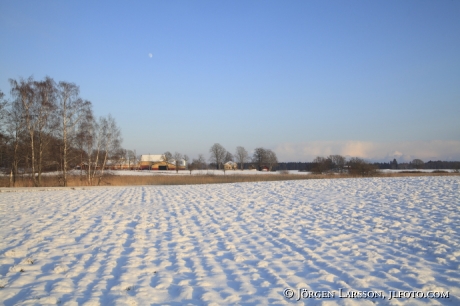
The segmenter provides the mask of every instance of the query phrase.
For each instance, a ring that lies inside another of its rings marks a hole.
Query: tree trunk
[[[104,161],[102,166],[100,175],[98,180],[98,184],[97,184],[99,187],[102,180],[103,175],[105,166],[106,164],[108,153],[108,151],[106,150],[104,158]]]
[[[41,133],[39,133],[39,142],[38,146],[39,152],[37,169],[38,173],[38,186],[41,186],[41,181],[43,162],[43,142],[42,137],[43,137]]]
[[[64,187],[67,187],[67,122],[66,118],[67,114],[66,105],[66,101],[64,101],[63,106],[63,147],[64,145],[63,152],[63,179],[63,183]]]

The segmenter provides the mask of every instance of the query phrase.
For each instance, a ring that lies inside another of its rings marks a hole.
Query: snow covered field
[[[306,304],[351,305],[394,305],[407,304],[460,305],[460,177],[406,177],[402,178],[374,178],[245,183],[214,185],[127,187],[0,193],[0,301],[5,305],[59,304],[64,305],[233,305]],[[423,295],[449,291],[449,298],[390,298],[402,291],[420,291]],[[342,298],[357,291],[366,291],[369,296],[382,294],[385,298]],[[292,300],[285,297],[287,287],[294,290]],[[305,298],[309,295],[329,295],[333,298]],[[299,289],[303,290],[301,301],[297,302]]]

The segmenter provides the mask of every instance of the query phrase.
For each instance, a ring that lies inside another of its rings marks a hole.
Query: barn
[[[164,155],[160,154],[155,154],[157,155],[141,155],[141,157],[139,165],[139,169],[144,170],[176,170],[176,160],[172,159],[168,161],[164,161]],[[181,159],[179,162],[179,170],[185,170],[186,168],[186,164],[185,160]]]

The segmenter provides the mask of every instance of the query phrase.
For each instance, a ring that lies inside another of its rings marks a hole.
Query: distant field
[[[309,172],[290,171],[276,172],[271,172],[231,170],[224,173],[222,170],[205,170],[193,171],[191,175],[189,171],[180,171],[177,173],[174,171],[132,171],[120,170],[120,171],[108,171],[103,178],[100,186],[128,186],[151,185],[176,185],[209,184],[247,182],[297,180],[314,179],[349,178],[355,178],[358,177],[346,174],[313,174]],[[383,170],[372,177],[398,177],[421,176],[459,176],[459,173],[453,173],[452,170],[442,170],[436,173],[431,170],[413,171],[415,170]],[[55,172],[53,173],[44,173],[43,178],[42,187],[56,187],[62,185],[59,175]],[[73,170],[69,176],[68,182],[68,186],[72,187],[81,186],[87,186],[86,180],[80,176],[80,172]],[[16,187],[34,187],[29,177],[23,176],[16,182]],[[9,187],[9,176],[2,176],[0,179],[0,187]]]

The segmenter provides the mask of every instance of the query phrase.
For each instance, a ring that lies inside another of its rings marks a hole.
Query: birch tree
[[[175,152],[174,156],[173,157],[175,161],[176,174],[177,174],[179,169],[180,163],[180,162],[183,157],[181,153]]]
[[[224,162],[227,152],[223,146],[218,143],[215,143],[210,149],[209,151],[211,155],[210,157],[210,161],[216,164],[217,169],[220,169],[220,167]]]
[[[134,151],[132,150],[127,150],[127,154],[128,164],[128,169],[131,170],[131,165],[135,165],[133,167],[137,166],[136,165],[136,155]]]
[[[275,166],[278,164],[278,160],[276,154],[276,153],[269,149],[267,149],[266,152],[266,158],[267,164],[269,168],[269,170],[270,172],[273,168]]]
[[[103,132],[101,128],[101,118],[99,121],[93,120],[90,121],[90,125],[89,127],[91,131],[91,135],[87,139],[88,161],[87,169],[88,184],[93,185],[98,169],[100,169],[99,161],[104,144],[104,137]]]
[[[102,117],[101,119],[100,126],[101,132],[103,139],[102,143],[103,143],[104,154],[103,161],[101,166],[101,170],[98,182],[98,186],[100,185],[109,156],[111,157],[120,149],[122,140],[121,136],[121,132],[116,123],[115,119],[109,114],[107,118]]]
[[[14,102],[16,106],[19,111],[25,125],[28,134],[29,140],[29,148],[31,173],[31,177],[33,184],[35,187],[39,186],[37,179],[35,175],[35,133],[37,126],[38,119],[37,121],[34,107],[35,108],[34,101],[35,103],[35,93],[33,87],[33,80],[31,76],[26,80],[20,77],[19,81],[13,79],[9,79],[11,87],[11,94],[15,100]]]
[[[41,178],[44,165],[44,158],[45,160],[44,152],[48,147],[51,140],[52,133],[57,127],[57,117],[55,114],[57,109],[56,100],[56,88],[54,80],[48,77],[47,77],[42,81],[34,82],[35,98],[35,116],[36,122],[35,126],[37,137],[37,148],[38,154],[37,169],[38,175],[37,180],[38,186],[41,186]]]
[[[18,176],[18,167],[20,160],[20,149],[21,137],[24,132],[24,117],[23,117],[20,103],[17,101],[13,101],[8,109],[5,110],[5,130],[6,136],[8,140],[8,152],[10,156],[9,164],[10,166],[9,173],[10,171],[10,187],[15,187]]]
[[[3,133],[4,121],[6,113],[6,108],[7,104],[8,104],[6,100],[4,100],[4,94],[0,89],[0,133]]]
[[[78,148],[80,152],[80,176],[82,180],[83,175],[83,171],[85,171],[86,179],[88,185],[92,185],[91,181],[94,176],[92,172],[92,168],[93,164],[92,157],[93,152],[96,138],[97,131],[97,124],[94,119],[92,112],[91,107],[86,116],[81,119],[78,125],[76,139],[76,143]]]
[[[331,155],[327,158],[330,160],[331,160],[333,166],[341,173],[343,172],[346,164],[346,158],[340,155]]]
[[[253,163],[257,165],[257,169],[260,171],[262,167],[267,161],[267,156],[266,151],[264,148],[260,147],[254,150],[253,157],[252,159]]]
[[[60,127],[63,145],[63,182],[64,186],[67,186],[68,176],[67,178],[68,166],[68,155],[70,147],[70,143],[75,133],[76,126],[83,117],[87,115],[91,105],[90,101],[85,101],[79,98],[79,87],[73,83],[63,82],[59,82],[58,87],[59,112],[60,122]]]
[[[197,160],[199,167],[200,170],[202,170],[206,168],[206,160],[204,156],[204,154],[199,154]]]
[[[166,169],[169,170],[169,162],[172,158],[173,160],[173,155],[168,151],[167,151],[161,156],[161,160],[166,163]]]
[[[240,164],[241,171],[242,170],[244,170],[244,163],[249,161],[249,155],[245,148],[241,146],[238,146],[236,149],[235,155],[234,155],[236,162]]]

